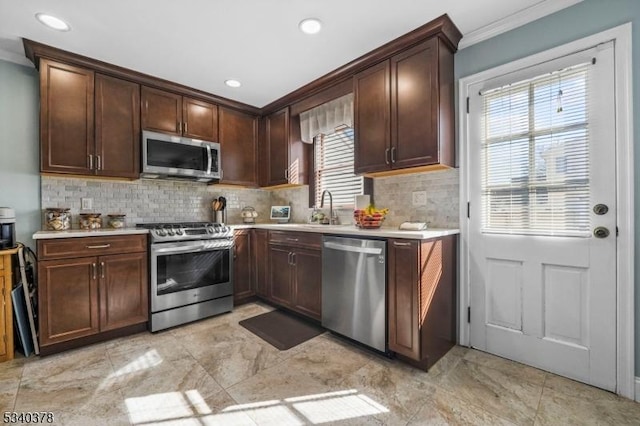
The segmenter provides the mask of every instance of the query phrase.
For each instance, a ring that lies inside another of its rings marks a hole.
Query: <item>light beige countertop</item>
[[[391,227],[384,227],[377,229],[364,229],[358,228],[353,225],[329,225],[307,224],[289,223],[285,224],[236,224],[228,225],[233,229],[259,229],[293,231],[362,237],[383,238],[415,239],[424,240],[459,234],[459,229],[445,229],[435,228],[422,231],[406,231]],[[95,230],[87,230],[75,229],[63,231],[37,231],[33,236],[33,240],[67,238],[145,234],[149,233],[147,229],[133,228],[123,228],[119,229],[106,228]]]
[[[95,237],[110,236],[125,235],[144,234],[148,234],[148,230],[144,229],[129,227],[131,228],[121,228],[119,229],[107,228],[92,230],[73,229],[61,231],[38,231],[32,235],[33,240],[46,239],[71,238],[80,237]]]
[[[256,229],[279,230],[308,232],[337,235],[364,237],[382,238],[416,239],[423,240],[437,238],[450,235],[455,235],[460,233],[460,229],[439,229],[435,228],[422,231],[408,231],[402,230],[392,227],[384,227],[377,229],[364,229],[358,228],[354,225],[327,225],[286,223],[288,224],[246,224],[228,225],[235,229]]]

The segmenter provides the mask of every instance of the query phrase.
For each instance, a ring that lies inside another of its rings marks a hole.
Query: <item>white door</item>
[[[473,347],[609,390],[616,389],[616,206],[614,104],[614,46],[612,42],[471,86],[469,121],[469,191],[470,195],[469,242],[469,277],[471,292],[470,342]]]

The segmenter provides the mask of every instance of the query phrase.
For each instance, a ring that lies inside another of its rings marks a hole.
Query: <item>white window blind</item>
[[[590,236],[589,145],[589,62],[481,93],[483,103],[483,132],[481,153],[482,181],[482,231],[486,233],[500,233],[569,236]]]
[[[363,194],[363,178],[354,174],[354,130],[350,127],[343,127],[330,134],[324,135],[319,135],[314,138],[315,164],[315,203],[319,206],[321,202],[320,198],[323,190],[328,190],[332,193],[334,207],[352,208],[354,204],[354,196]]]

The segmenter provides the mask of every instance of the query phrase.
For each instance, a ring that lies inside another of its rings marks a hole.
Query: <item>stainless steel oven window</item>
[[[230,282],[230,255],[229,250],[215,250],[192,253],[183,253],[159,255],[156,262],[157,272],[157,294],[161,295]]]
[[[151,312],[156,312],[231,295],[233,294],[233,242],[226,240],[215,240],[213,241],[190,241],[171,243],[152,244],[150,260],[151,278]]]

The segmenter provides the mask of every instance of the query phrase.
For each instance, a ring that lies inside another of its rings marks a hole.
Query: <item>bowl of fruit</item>
[[[385,217],[389,210],[387,208],[383,209],[376,209],[373,205],[369,205],[366,209],[360,209],[354,210],[354,219],[356,224],[359,228],[368,229],[375,229],[380,228]]]

